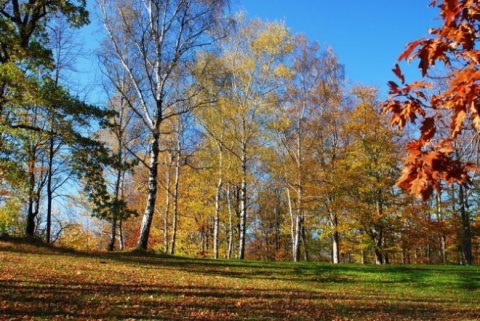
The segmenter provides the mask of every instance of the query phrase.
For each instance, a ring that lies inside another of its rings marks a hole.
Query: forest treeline
[[[405,187],[405,146],[412,146],[411,140],[432,130],[428,122],[413,124],[403,131],[391,127],[391,114],[383,114],[378,89],[364,85],[353,85],[344,78],[344,67],[331,48],[323,48],[303,35],[293,34],[284,23],[247,19],[243,13],[230,13],[227,0],[126,1],[98,0],[96,9],[105,29],[98,39],[97,59],[101,73],[104,104],[94,105],[78,97],[71,85],[80,76],[75,71],[75,57],[82,53],[72,38],[74,30],[90,22],[85,1],[6,0],[0,3],[0,224],[1,234],[41,238],[50,243],[79,248],[118,250],[135,248],[156,250],[169,254],[220,258],[329,261],[333,263],[478,263],[480,248],[480,217],[478,213],[478,181],[474,171],[468,182],[439,175],[436,188],[417,187],[423,199],[410,195],[395,184],[402,176]],[[477,131],[469,128],[457,130],[448,155],[460,163],[478,163]],[[444,88],[457,69],[447,65],[433,81],[438,92]],[[448,140],[451,128],[439,120],[428,142]],[[450,116],[448,110],[436,109],[436,115]],[[79,213],[87,213],[101,220],[87,220]],[[92,229],[91,222],[102,222]]]

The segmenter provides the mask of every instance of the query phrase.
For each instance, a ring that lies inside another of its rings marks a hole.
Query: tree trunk
[[[443,228],[440,237],[440,256],[442,260],[442,263],[445,264],[447,263],[446,240],[446,236],[443,230]],[[436,193],[436,197],[437,217],[440,223],[444,223],[444,219],[443,215],[441,198],[440,193]]]
[[[35,235],[35,231],[36,227],[35,220],[38,213],[38,210],[35,209],[39,207],[34,204],[39,201],[35,201],[36,196],[35,189],[35,173],[36,169],[35,167],[36,157],[34,156],[35,150],[31,151],[32,155],[31,156],[32,158],[28,164],[29,170],[29,189],[28,204],[26,224],[26,236],[32,239]]]
[[[171,245],[170,250],[170,254],[173,255],[175,254],[176,241],[178,216],[178,201],[179,187],[180,165],[181,167],[180,158],[180,148],[178,148],[177,155],[175,171],[174,191],[173,200],[173,209],[172,228]]]
[[[278,203],[277,206],[275,208],[275,257],[276,257],[278,252],[280,249],[280,209]]]
[[[448,256],[447,254],[446,247],[447,241],[446,236],[443,232],[440,238],[441,248],[440,255],[441,253],[442,262],[443,264],[447,264],[448,260]]]
[[[244,146],[242,152],[241,160],[242,166],[242,175],[240,195],[240,224],[239,247],[238,258],[242,260],[245,258],[246,231],[247,207],[247,165],[246,150],[246,146]]]
[[[338,231],[334,231],[332,234],[332,263],[335,264],[339,264],[340,262],[340,235]]]
[[[464,187],[461,184],[459,187],[460,209],[462,228],[462,249],[464,257],[464,261],[465,265],[473,265],[472,244],[472,240],[471,242],[472,235],[470,226],[470,222],[469,215],[466,209],[466,199],[464,191]]]
[[[304,218],[303,216],[301,227],[302,225],[301,232],[301,240],[303,245],[304,251],[304,259],[305,261],[309,261],[309,253],[307,245],[307,237],[305,225]]]
[[[115,246],[116,235],[117,223],[117,214],[115,213],[113,213],[111,226],[110,237],[110,238],[107,249],[109,251],[113,251]]]
[[[384,263],[383,258],[383,256],[380,250],[379,250],[376,246],[374,250],[376,262],[377,265],[382,265]]]
[[[214,259],[218,259],[219,255],[218,247],[219,245],[219,236],[220,214],[220,196],[222,185],[222,179],[220,176],[217,185],[217,189],[215,197],[215,207],[214,228]]]
[[[383,228],[379,226],[375,226],[373,230],[371,232],[371,237],[374,243],[374,247],[375,261],[377,265],[381,265],[384,264],[384,256],[382,251],[383,247]]]
[[[150,153],[149,179],[149,185],[147,203],[143,217],[138,241],[137,248],[141,250],[147,250],[149,236],[155,208],[157,189],[158,164],[159,146],[159,139],[160,135],[158,129],[153,135],[152,146]]]
[[[233,213],[231,203],[230,188],[230,184],[227,188],[227,202],[229,217],[229,227],[228,240],[227,259],[231,259],[233,251]]]
[[[300,210],[298,207],[296,213],[295,218],[294,237],[293,254],[293,258],[294,262],[298,262],[300,259],[300,240],[301,234],[300,236],[301,224]]]
[[[376,265],[381,265],[385,263],[385,260],[383,252],[383,227],[380,225],[374,227],[373,237],[374,245],[375,249],[374,249],[376,260]],[[381,190],[377,190],[377,195],[378,197],[376,201],[376,213],[378,218],[381,219],[383,216],[383,206],[382,195]]]
[[[340,234],[338,231],[338,219],[336,214],[330,209],[329,210],[329,219],[331,227],[333,231],[331,235],[332,243],[332,263],[335,264],[339,264],[340,262]]]
[[[114,212],[113,214],[112,212],[112,218],[111,231],[110,240],[108,246],[108,251],[113,251],[115,246],[116,235],[117,225],[117,221],[120,216],[120,218],[122,217],[121,213],[118,213],[120,207],[116,206]],[[120,197],[120,190],[122,174],[122,170],[120,169],[118,170],[117,171],[117,175],[115,184],[114,197],[115,202],[117,205]],[[120,162],[121,160],[121,152],[119,150],[118,154]]]
[[[218,252],[219,240],[219,236],[220,214],[220,199],[223,181],[222,172],[223,159],[222,150],[222,146],[217,143],[219,154],[219,166],[218,177],[217,188],[215,198],[215,206],[214,229],[214,245],[213,243],[214,249],[214,259],[218,259],[219,251]]]
[[[169,221],[170,199],[171,192],[170,187],[170,169],[171,163],[174,159],[169,159],[167,169],[165,181],[165,201],[164,222],[164,241],[163,239],[164,247],[164,253],[168,253],[169,247]]]
[[[122,215],[119,219],[118,227],[119,231],[118,235],[119,239],[119,248],[122,252],[124,249],[124,245],[123,226],[123,220],[126,218]],[[125,170],[124,172],[123,170],[121,179],[120,196],[123,201],[124,198],[125,178],[126,173]]]
[[[290,220],[290,234],[291,238],[292,254],[294,261],[295,259],[295,253],[297,252],[296,241],[296,237],[295,239],[296,233],[296,222],[295,217],[293,213],[292,202],[290,192],[290,190],[287,186],[286,189],[288,205]]]
[[[119,248],[122,252],[124,249],[124,245],[123,228],[123,220],[121,217],[118,225],[119,231]]]
[[[49,150],[48,159],[47,182],[47,215],[46,236],[46,240],[47,244],[51,244],[51,229],[52,211],[53,193],[52,186],[53,170],[54,148],[54,138],[52,135],[49,139]]]

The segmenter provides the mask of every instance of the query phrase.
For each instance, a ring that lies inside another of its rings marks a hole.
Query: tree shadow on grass
[[[39,255],[69,255],[81,257],[98,258],[101,263],[112,261],[135,266],[141,265],[153,269],[161,269],[167,267],[207,276],[219,276],[246,279],[258,279],[286,281],[299,280],[321,283],[342,283],[349,284],[372,282],[372,277],[361,277],[365,275],[376,275],[375,284],[408,284],[413,287],[421,288],[433,283],[437,286],[453,287],[468,291],[475,291],[480,289],[480,271],[479,267],[398,265],[388,266],[364,265],[340,265],[305,263],[235,260],[224,260],[202,259],[165,255],[142,251],[108,252],[85,252],[62,248],[46,244],[41,241],[21,238],[4,238],[0,237],[0,241],[8,242],[5,246],[0,246],[0,250],[22,253],[33,253]],[[434,274],[448,274],[454,282],[441,284],[448,280],[434,280]]]
[[[346,294],[326,294],[310,291],[301,291],[284,288],[280,289],[256,289],[252,288],[232,289],[208,286],[173,286],[141,284],[131,285],[120,283],[116,284],[76,282],[64,281],[54,283],[41,281],[24,283],[12,281],[0,283],[0,292],[2,312],[5,318],[19,319],[25,316],[42,319],[147,319],[170,320],[219,320],[223,319],[238,320],[327,320],[339,317],[366,320],[372,319],[392,320],[413,319],[423,320],[458,314],[455,309],[433,306],[426,303],[422,304],[408,299],[399,300],[395,302],[367,301],[362,297],[357,297]],[[462,315],[466,317],[480,317],[471,311]]]
[[[0,273],[0,318],[19,319],[25,316],[40,319],[147,319],[170,320],[329,320],[337,318],[351,318],[355,320],[382,320],[475,319],[480,318],[476,310],[469,308],[461,312],[462,306],[452,299],[440,298],[425,303],[421,298],[404,296],[396,298],[392,293],[365,286],[378,274],[374,286],[393,287],[404,284],[417,288],[427,285],[433,274],[451,274],[459,281],[453,285],[472,291],[478,290],[479,274],[476,268],[399,266],[386,267],[344,265],[339,266],[305,263],[277,263],[253,261],[230,261],[161,256],[149,252],[97,253],[78,252],[51,247],[26,249],[38,255],[45,255],[45,260],[51,260],[58,256],[74,259],[87,258],[90,268],[95,269],[97,265],[118,278],[88,282],[89,270],[83,271],[80,276],[67,279],[53,271],[37,275],[37,279],[19,279],[3,280]],[[170,278],[169,272],[175,270],[209,281],[219,277],[230,281],[223,285],[221,280],[208,285],[184,284]],[[134,275],[114,271],[118,263],[131,265],[133,271],[145,271],[161,280],[136,280]],[[1,245],[0,251],[22,253],[25,248]],[[241,281],[236,288],[231,288],[236,279]],[[361,291],[348,292],[359,287]],[[282,284],[276,281],[289,281]],[[333,286],[325,290],[332,282]]]

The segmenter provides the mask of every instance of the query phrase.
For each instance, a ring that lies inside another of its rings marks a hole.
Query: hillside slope
[[[385,267],[350,265],[337,266],[309,263],[242,262],[221,260],[215,261],[132,253],[80,253],[17,241],[0,241],[0,320],[62,320],[66,319],[85,320],[138,320],[402,320],[480,320],[480,269],[476,267],[450,266],[389,266]]]

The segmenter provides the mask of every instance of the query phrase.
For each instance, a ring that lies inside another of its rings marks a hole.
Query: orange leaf
[[[391,70],[395,73],[395,74],[401,81],[402,85],[403,84],[405,83],[405,79],[398,64],[395,64],[395,68]]]
[[[436,132],[434,118],[430,117],[426,118],[425,118],[420,129],[421,135],[420,141],[427,143],[431,141],[431,140],[434,136]]]
[[[413,51],[422,41],[421,39],[416,41],[411,42],[406,46],[407,48],[398,58],[397,60],[399,61],[404,60],[410,57]]]
[[[466,116],[466,113],[464,109],[458,109],[452,116],[452,121],[450,125],[452,138],[456,138],[458,134],[460,134],[463,127],[463,123]]]

